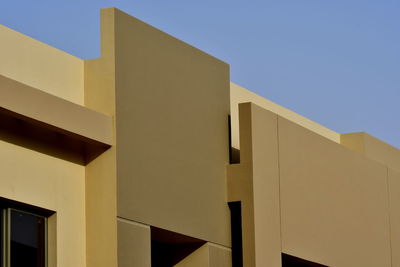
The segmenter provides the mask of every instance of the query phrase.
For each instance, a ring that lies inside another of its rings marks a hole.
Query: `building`
[[[229,82],[229,65],[116,9],[103,9],[101,13],[101,57],[90,60],[79,59],[0,25],[0,152],[1,258],[2,266],[72,267],[151,266],[252,267],[301,266],[378,267],[400,266],[400,151],[365,133],[339,134]]]

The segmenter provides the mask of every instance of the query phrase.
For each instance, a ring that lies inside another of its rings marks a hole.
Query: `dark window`
[[[47,247],[47,217],[53,214],[54,212],[29,205],[6,199],[0,197],[0,267],[46,267]]]
[[[45,238],[45,218],[43,217],[20,211],[14,210],[10,210],[10,267],[45,267],[45,249],[46,245]]]

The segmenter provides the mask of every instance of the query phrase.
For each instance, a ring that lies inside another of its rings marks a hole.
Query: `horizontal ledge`
[[[4,76],[0,75],[0,139],[61,158],[81,164],[86,164],[102,153],[112,145],[112,117],[92,110],[82,106],[52,95],[18,82]]]

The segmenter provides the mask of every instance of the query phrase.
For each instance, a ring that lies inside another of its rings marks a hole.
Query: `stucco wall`
[[[330,266],[350,267],[355,266],[391,266],[391,250],[387,174],[387,168],[383,165],[347,149],[300,126],[283,118],[279,118],[279,148],[282,248],[283,252]]]
[[[85,201],[85,170],[83,166],[78,165],[8,143],[0,141],[0,196],[21,202],[52,210],[56,212],[56,218],[57,230],[56,234],[57,244],[57,267],[86,266]]]
[[[56,223],[48,228],[56,233],[56,258],[50,257],[52,265],[56,259],[58,267],[86,266],[86,230],[85,197],[85,167],[54,157],[8,143],[0,141],[0,196],[55,211],[56,215],[51,217],[51,224]],[[83,105],[84,100],[83,79],[84,73],[82,60],[1,25],[0,26],[0,74],[17,81],[72,102]],[[54,251],[54,247],[50,247],[49,252]],[[34,109],[36,103],[32,103],[32,108]]]
[[[159,227],[226,246],[230,246],[229,211],[226,201],[226,188],[225,167],[229,162],[229,133],[228,126],[229,104],[229,68],[227,64],[120,11],[115,10],[115,65],[117,150],[118,216],[134,221]]]
[[[399,232],[398,191],[399,193],[398,172],[379,162],[373,160],[374,156],[386,159],[393,154],[383,153],[388,148],[386,144],[381,147],[373,147],[380,153],[362,155],[298,124],[251,103],[240,104],[240,126],[241,162],[228,167],[228,187],[232,200],[242,200],[244,260],[252,266],[278,266],[281,252],[329,266],[351,267],[356,266],[398,266]],[[267,254],[264,249],[268,250],[269,256],[264,258]]]
[[[83,60],[82,60],[50,46],[8,28],[0,24],[0,74],[51,94],[58,96],[75,103],[83,105],[84,100],[83,79]]]
[[[236,84],[231,82],[230,85],[230,92],[231,114],[232,136],[232,146],[237,149],[241,148],[240,147],[239,140],[239,114],[238,107],[239,103],[251,102],[267,110],[280,116],[296,123],[326,138],[335,142],[340,143],[340,134],[292,111],[269,100]]]

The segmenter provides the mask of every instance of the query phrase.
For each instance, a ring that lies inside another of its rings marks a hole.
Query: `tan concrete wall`
[[[388,168],[388,180],[389,200],[390,222],[391,239],[392,259],[392,267],[400,267],[400,173],[392,169]]]
[[[151,267],[151,235],[150,226],[136,223],[123,219],[119,218],[118,221],[118,267],[131,267],[135,266],[146,267]]]
[[[40,207],[56,211],[56,238],[52,238],[52,242],[56,242],[57,252],[57,267],[86,266],[86,239],[85,216],[85,170],[83,166],[78,165],[4,142],[0,140],[0,167],[1,171],[0,180],[0,196],[6,198],[18,201]]]
[[[278,130],[278,116],[266,110],[255,105],[251,105],[252,113],[251,121],[252,129],[252,154],[253,176],[254,208],[255,242],[255,250],[256,266],[281,266],[281,239],[280,234],[281,230],[280,223],[280,190],[279,171]]]
[[[279,185],[278,142],[278,116],[251,103],[239,104],[241,159],[241,163],[228,166],[228,190],[229,201],[241,201],[242,211],[243,266],[281,266],[280,208]]]
[[[228,65],[120,11],[115,10],[115,48],[117,153],[118,193],[118,216],[130,220],[155,226],[230,247],[229,210],[226,201],[226,190],[225,167],[229,162],[228,127],[229,101],[229,70]]]
[[[50,241],[56,242],[58,267],[69,266],[108,267],[133,265],[150,266],[150,229],[133,227],[137,222],[158,227],[216,243],[208,243],[182,262],[179,266],[230,266],[230,229],[225,176],[228,172],[229,201],[242,200],[244,256],[245,266],[280,266],[280,251],[299,257],[331,266],[400,266],[399,212],[400,176],[399,172],[400,154],[398,150],[366,134],[340,135],[299,115],[273,103],[232,83],[229,90],[229,69],[228,65],[150,26],[115,9],[102,10],[102,55],[99,59],[83,61],[0,25],[0,74],[52,94],[111,116],[115,119],[113,147],[85,167],[0,141],[0,196],[56,211],[57,236]],[[241,164],[228,166],[228,113],[232,116],[232,145],[239,149],[239,117],[240,122]],[[244,111],[239,115],[238,103],[252,101],[261,106],[242,104]],[[120,250],[117,259],[117,244]],[[350,150],[362,153],[365,157]]]
[[[362,142],[373,147],[369,151],[374,154],[367,157],[344,147],[335,142],[297,124],[250,103],[239,105],[241,155],[241,163],[228,166],[228,195],[230,201],[242,200],[242,216],[244,259],[244,266],[280,266],[280,251],[297,257],[331,266],[398,266],[399,228],[398,196],[400,192],[400,177],[398,172],[383,165],[385,161],[391,163],[387,146],[378,147],[381,143],[373,140],[373,144]],[[350,144],[362,151],[360,142]],[[376,157],[380,162],[370,159]]]
[[[296,123],[329,139],[335,142],[340,143],[340,134],[337,133],[315,122],[296,113],[273,102],[242,87],[231,82],[230,87],[231,116],[232,134],[232,146],[237,149],[239,148],[239,133],[238,104],[241,103],[251,102],[261,107],[287,119]]]
[[[231,249],[211,243],[206,243],[208,244],[209,254],[209,259],[210,267],[231,267],[232,265],[232,254]]]
[[[173,266],[175,267],[208,267],[210,266],[209,261],[209,249],[207,244],[205,244],[199,248],[178,263]]]
[[[75,103],[83,105],[84,99],[84,85],[83,60],[77,58],[55,48],[40,42],[6,27],[0,24],[0,74],[25,84],[65,99]]]
[[[0,196],[22,202],[56,211],[56,215],[52,216],[49,222],[49,231],[51,231],[51,243],[55,246],[49,247],[50,259],[49,264],[54,267],[56,262],[58,267],[69,266],[86,266],[86,228],[85,221],[86,217],[85,196],[85,167],[8,143],[0,141],[0,168],[2,172],[0,179]],[[84,100],[83,79],[83,61],[68,54],[1,25],[0,26],[0,74],[9,78],[72,102],[82,105]]]
[[[242,218],[241,222],[242,232],[242,244],[243,260],[244,266],[255,266],[255,248],[254,215],[254,207],[252,170],[252,166],[250,163],[246,164],[241,163],[228,166],[227,171],[228,183],[228,201],[241,201],[241,212]]]
[[[176,267],[228,267],[232,266],[231,256],[231,252],[228,248],[211,243],[207,243],[202,246],[193,252],[181,261],[173,266]]]
[[[44,92],[41,90],[28,86],[19,82],[0,75],[0,107],[16,114],[21,117],[25,117],[42,123],[50,127],[59,129],[65,132],[71,133],[100,142],[107,144],[112,144],[112,122],[110,117],[98,112],[96,112],[83,106],[72,103],[66,100]]]
[[[104,113],[113,117],[113,146],[104,153],[90,163],[86,168],[86,176],[87,238],[87,267],[104,267],[117,266],[117,209],[116,184],[117,174],[116,163],[115,124],[115,79],[114,48],[114,13],[112,9],[106,9],[101,11],[101,36],[102,54],[101,58],[92,60],[85,61],[85,106],[94,110]]]
[[[400,150],[366,133],[362,132],[357,132],[355,133],[341,134],[341,144],[346,147],[352,150],[360,153],[395,170],[400,171]]]
[[[282,248],[284,252],[305,259],[322,263],[329,266],[391,266],[390,232],[389,223],[387,177],[387,170],[385,166],[351,151],[296,124],[280,117],[279,122],[279,145],[281,205]]]

